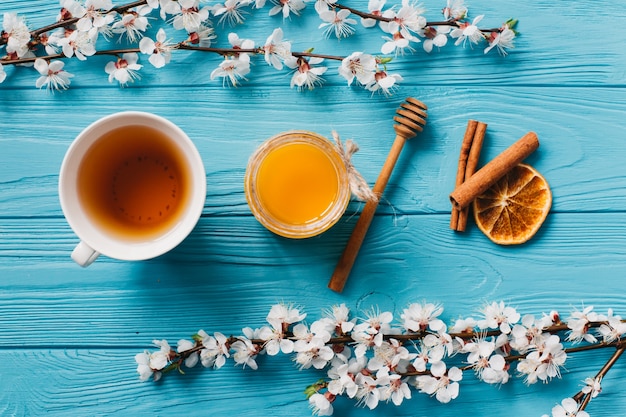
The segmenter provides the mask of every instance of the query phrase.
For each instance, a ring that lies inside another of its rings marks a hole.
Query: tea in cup
[[[177,126],[165,118],[146,112],[126,111],[107,116],[96,121],[82,131],[70,146],[62,163],[59,180],[59,193],[62,210],[70,226],[81,240],[72,253],[72,259],[82,266],[88,266],[101,254],[121,260],[144,260],[158,256],[176,247],[194,228],[203,210],[206,194],[206,175],[200,155],[189,137]]]

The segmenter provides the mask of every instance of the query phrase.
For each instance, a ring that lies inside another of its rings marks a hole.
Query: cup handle
[[[79,265],[83,267],[87,267],[97,259],[100,253],[96,251],[92,248],[82,241],[76,246],[71,255],[71,258]]]

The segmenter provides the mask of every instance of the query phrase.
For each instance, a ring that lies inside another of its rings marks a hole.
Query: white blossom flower
[[[226,22],[231,26],[244,23],[244,18],[243,13],[241,9],[249,4],[249,1],[245,0],[227,0],[222,4],[218,4],[212,7],[212,11],[215,17],[219,16],[218,23],[223,24]],[[256,8],[263,7],[261,6]]]
[[[477,376],[483,381],[490,384],[496,384],[505,383],[509,380],[508,367],[503,356],[495,353],[496,345],[494,341],[481,338],[474,342],[471,342],[465,345],[464,352],[469,353],[467,360],[474,370]]]
[[[516,36],[515,31],[509,28],[510,27],[506,24],[498,31],[492,32],[489,38],[489,45],[485,48],[484,52],[485,54],[495,47],[500,54],[506,56],[507,54],[507,49],[510,49],[514,47],[514,40]]]
[[[148,26],[148,20],[146,16],[150,11],[148,8],[143,8],[139,10],[141,11],[129,12],[124,13],[121,19],[113,23],[111,29],[113,33],[120,34],[120,40],[124,35],[130,43],[135,43],[146,30]]]
[[[172,49],[176,46],[166,40],[166,33],[161,27],[156,34],[156,41],[153,40],[147,37],[142,38],[139,44],[140,51],[144,54],[150,55],[149,61],[155,68],[161,68],[170,62]]]
[[[272,16],[282,12],[283,18],[288,18],[291,12],[297,16],[301,13],[299,12],[306,7],[306,0],[271,0],[274,5],[269,11],[269,15]]]
[[[301,313],[299,309],[293,306],[280,303],[272,306],[266,318],[269,323],[278,328],[284,325],[288,325],[297,323],[305,319],[307,315],[306,313]]]
[[[430,370],[432,375],[424,375],[418,376],[415,380],[417,387],[420,391],[430,395],[434,395],[439,402],[443,403],[447,403],[456,398],[459,392],[459,383],[462,379],[463,373],[458,367],[453,367],[448,370],[445,362],[434,362],[431,366]]]
[[[451,30],[451,26],[430,26],[425,28],[424,33],[425,38],[426,38],[423,42],[423,47],[424,51],[428,53],[432,52],[433,47],[442,48],[447,44],[448,39],[448,35]]]
[[[450,19],[459,20],[465,18],[467,14],[468,9],[465,5],[465,0],[447,0],[447,4],[443,11],[444,18],[447,20]]]
[[[352,337],[356,343],[355,354],[358,357],[364,356],[367,350],[375,346],[381,346],[383,342],[383,334],[389,334],[391,330],[390,324],[393,319],[393,316],[391,312],[383,312],[381,313],[374,310],[368,314],[365,321],[354,326]]]
[[[377,71],[374,77],[374,80],[365,86],[366,89],[372,92],[381,92],[386,95],[391,95],[393,91],[397,88],[397,83],[403,80],[402,76],[398,74],[389,74],[385,71]]]
[[[40,88],[44,86],[49,90],[64,90],[68,88],[70,84],[70,79],[74,75],[63,70],[64,64],[62,61],[53,61],[49,63],[45,60],[41,58],[35,59],[34,68],[40,73],[40,77],[36,80],[36,87]]]
[[[589,377],[584,380],[585,385],[581,391],[585,394],[590,394],[592,398],[596,398],[602,390],[601,383],[601,377],[591,378]]]
[[[462,344],[455,339],[452,339],[451,335],[441,330],[438,334],[429,334],[424,337],[423,340],[424,345],[428,348],[430,357],[438,357],[440,361],[444,357],[449,357],[453,356]]]
[[[567,355],[562,344],[559,339],[558,335],[552,335],[547,338],[544,346],[541,350],[540,360],[542,360],[542,364],[539,368],[538,376],[541,380],[545,381],[556,377],[560,377],[560,369],[565,363]]]
[[[263,47],[265,61],[277,70],[281,70],[283,67],[283,61],[291,57],[291,43],[283,40],[283,33],[282,28],[276,28],[267,39]]]
[[[408,349],[400,344],[396,339],[391,338],[388,340],[382,342],[380,346],[374,346],[374,356],[368,361],[368,368],[372,370],[378,370],[385,367],[391,370],[402,372],[406,371],[410,363],[417,355],[413,353],[410,353]]]
[[[197,30],[188,34],[187,42],[194,45],[198,45],[202,47],[210,47],[213,40],[217,38],[213,28],[209,26],[201,25]]]
[[[579,404],[572,398],[566,398],[562,400],[561,405],[556,405],[552,410],[552,417],[589,417],[588,413],[584,411],[579,411]]]
[[[295,351],[307,350],[307,344],[308,344],[317,339],[323,344],[325,344],[330,340],[331,336],[324,321],[318,320],[311,324],[310,330],[304,323],[299,323],[294,326],[292,332],[295,339]]]
[[[515,31],[511,30],[507,25],[504,25],[500,32],[492,32],[492,33],[489,39],[489,46],[486,47],[484,53],[487,53],[495,47],[500,55],[506,55],[508,54],[506,50],[514,47],[513,41],[515,38]]]
[[[159,8],[160,4],[159,0],[146,0],[146,4],[141,5],[136,7],[135,10],[141,15],[143,15],[149,13],[154,10]]]
[[[414,49],[410,45],[410,40],[404,37],[400,31],[396,31],[391,37],[383,37],[386,41],[381,48],[381,53],[388,54],[403,55],[406,49],[407,50],[413,53]]]
[[[58,46],[61,47],[63,53],[66,57],[70,58],[75,55],[80,60],[86,60],[88,56],[93,56],[96,52],[95,44],[96,40],[95,35],[85,32],[76,30],[72,31],[64,37],[58,40]]]
[[[200,358],[201,362],[204,367],[213,367],[217,369],[221,368],[226,363],[226,359],[230,357],[230,347],[226,336],[219,332],[215,332],[213,337],[202,330],[197,333],[202,339],[203,348],[200,353]]]
[[[160,17],[164,20],[166,20],[168,15],[173,15],[177,14],[180,10],[180,5],[177,0],[148,0],[147,5],[153,9],[160,9]]]
[[[622,322],[621,316],[617,315],[613,315],[612,309],[609,309],[608,315],[605,322],[598,328],[598,332],[602,337],[603,342],[608,343],[613,342],[617,340],[621,340],[622,336],[626,333],[626,323]]]
[[[258,366],[255,359],[259,351],[258,346],[252,343],[249,339],[256,338],[257,334],[250,328],[244,328],[243,331],[246,337],[239,337],[231,346],[233,353],[232,357],[236,365],[242,365],[242,367],[249,366],[252,370],[257,370]]]
[[[458,28],[453,29],[450,34],[451,38],[456,38],[455,45],[463,44],[464,46],[468,41],[472,45],[477,43],[485,38],[483,34],[477,26],[478,23],[483,19],[484,15],[480,15],[473,19],[472,23],[466,22],[460,23]]]
[[[352,84],[355,78],[360,85],[367,85],[373,82],[377,66],[376,58],[372,55],[361,52],[354,52],[342,60],[341,66],[339,68],[339,74],[347,80],[348,85]]]
[[[387,0],[368,0],[368,14],[376,16],[383,16],[383,8]],[[363,27],[369,28],[374,27],[378,22],[378,20],[370,18],[361,18],[361,23]]]
[[[24,57],[29,50],[29,46],[28,45],[31,39],[30,31],[25,22],[23,17],[11,12],[3,13],[3,31],[2,35],[6,40],[6,52],[10,54],[15,53],[19,59],[20,58]]]
[[[145,352],[139,353],[135,355],[135,361],[137,364],[136,370],[139,375],[140,381],[146,381],[151,378],[155,381],[159,380],[161,376],[161,372],[153,370],[150,366],[150,352],[146,350]]]
[[[450,329],[450,333],[472,333],[477,326],[477,321],[471,317],[466,318],[460,318],[454,321]]]
[[[525,381],[528,385],[535,383],[539,380],[546,382],[555,377],[560,377],[560,369],[566,361],[567,355],[560,340],[558,335],[550,335],[546,339],[544,344],[536,347],[536,349],[527,354],[525,358],[519,361],[516,370],[525,376]]]
[[[52,55],[59,53],[60,49],[59,41],[65,37],[65,29],[61,28],[53,31],[43,38],[43,42],[42,43],[47,54]]]
[[[420,372],[426,371],[428,364],[438,362],[443,360],[445,351],[441,349],[436,349],[428,346],[423,339],[419,344],[417,348],[417,352],[415,358],[412,363],[413,367]]]
[[[2,64],[0,62],[0,83],[1,83],[5,80],[7,75]]]
[[[593,311],[593,306],[588,306],[581,311],[575,310],[573,311],[567,321],[567,327],[571,330],[566,339],[575,343],[578,343],[584,340],[590,343],[595,343],[597,340],[595,336],[589,332],[590,328],[589,324],[592,322],[605,321],[606,317]]]
[[[325,394],[315,393],[309,399],[309,405],[312,409],[313,415],[324,416],[329,416],[333,414],[333,408],[332,404]]]
[[[403,326],[407,331],[417,332],[429,330],[436,332],[444,331],[446,327],[444,322],[438,318],[444,310],[440,305],[429,303],[422,304],[416,303],[412,303],[405,309],[401,315],[401,319],[403,320]]]
[[[423,30],[426,25],[427,21],[423,14],[426,11],[409,0],[402,0],[402,4],[400,8],[397,12],[393,9],[389,9],[383,13],[383,17],[389,19],[389,21],[380,22],[380,27],[385,33],[394,34],[398,32],[409,41],[418,42],[421,40],[413,35],[422,35]]]
[[[545,333],[542,331],[552,324],[552,320],[548,316],[544,316],[537,321],[533,315],[525,315],[522,319],[521,324],[515,324],[510,333],[510,346],[521,353],[524,353],[531,349],[541,346],[545,343],[546,338],[550,336],[550,333]]]
[[[119,58],[106,64],[105,71],[109,76],[109,82],[116,80],[119,82],[120,86],[126,86],[128,83],[140,78],[138,72],[143,66],[137,63],[138,61],[138,53],[125,53]]]
[[[505,306],[504,302],[497,303],[496,301],[482,308],[484,309],[480,312],[484,315],[484,319],[478,321],[478,326],[482,329],[499,329],[504,334],[509,334],[511,331],[511,326],[519,321],[520,315],[513,307]]]
[[[168,364],[170,360],[170,355],[172,350],[167,340],[163,339],[164,340],[153,340],[154,345],[160,348],[159,350],[151,353],[149,359],[149,366],[154,370],[158,371],[164,369]]]
[[[294,342],[286,338],[285,333],[288,331],[289,325],[302,321],[306,317],[306,313],[300,313],[299,309],[283,304],[277,304],[272,306],[266,318],[271,327],[265,326],[259,329],[259,338],[265,341],[265,348],[268,355],[272,356],[277,354],[281,351],[286,354],[293,352],[294,348]],[[249,66],[248,62],[236,61]],[[232,60],[224,60],[227,61],[234,61]]]
[[[228,40],[234,50],[251,50],[255,48],[255,43],[253,40],[240,38],[236,33],[228,33]],[[235,55],[236,59],[249,63],[250,61],[250,52],[241,52],[236,54]]]
[[[348,37],[356,32],[352,25],[356,25],[357,23],[355,19],[350,18],[351,12],[346,9],[335,10],[334,8],[320,12],[319,17],[324,22],[319,25],[319,29],[324,28],[324,35],[328,38],[333,31],[335,35],[338,39]]]
[[[371,410],[377,407],[378,404],[381,399],[381,392],[378,388],[379,385],[386,385],[389,374],[385,370],[381,369],[376,373],[376,377],[362,373],[356,374],[355,382],[358,387],[357,393],[354,397],[358,400],[358,404],[362,404],[366,406]]]
[[[73,17],[76,17],[80,19],[76,22],[76,29],[81,32],[88,32],[94,29],[96,31],[112,23],[114,19],[114,15],[107,12],[114,6],[111,0],[85,0],[84,5],[77,1],[66,1],[64,7],[70,12]]]
[[[243,61],[239,59],[230,59],[226,58],[210,74],[210,79],[213,80],[219,77],[223,79],[223,85],[230,85],[234,87],[238,86],[241,80],[247,80],[246,76],[250,71],[250,65],[249,61]]]
[[[311,90],[318,86],[322,85],[323,81],[322,75],[327,71],[327,67],[319,66],[317,67],[313,66],[323,62],[324,58],[312,57],[308,60],[303,57],[291,57],[285,60],[285,65],[290,68],[295,70],[292,76],[290,85],[293,89],[294,86],[300,89],[306,88]]]
[[[315,338],[298,349],[294,360],[300,367],[300,369],[307,369],[312,366],[316,369],[322,369],[333,359],[334,355],[332,348],[324,344],[321,339]]]
[[[350,319],[350,310],[343,302],[342,304],[333,306],[330,310],[326,312],[322,320],[327,326],[328,331],[334,333],[339,336],[344,335],[352,331],[356,322],[356,319]]]
[[[390,369],[386,367],[382,367],[376,374],[376,381],[378,385],[379,396],[381,401],[387,401],[391,400],[396,406],[400,406],[405,399],[411,399],[411,391],[406,381],[402,379],[400,375],[396,373],[390,373]]]
[[[322,369],[333,359],[334,355],[333,349],[325,344],[332,338],[330,334],[326,329],[326,325],[321,321],[316,321],[311,326],[310,332],[308,327],[301,323],[297,324],[293,329],[293,334],[296,339],[294,343],[294,351],[297,352],[294,361],[299,364],[301,369],[307,369],[312,366],[317,369]]]
[[[351,358],[344,362],[337,355],[333,362],[334,362],[328,373],[330,380],[328,384],[328,391],[334,395],[343,395],[344,393],[350,398],[354,398],[357,394],[359,387],[355,382],[356,376],[364,370],[367,363],[367,358],[365,357]]]
[[[318,13],[318,15],[325,11],[335,7],[334,6],[338,0],[315,0],[314,10]]]
[[[177,5],[172,7],[168,10],[173,16],[171,19],[173,26],[176,30],[185,30],[188,32],[192,32],[198,29],[209,17],[210,8],[208,6],[200,7],[200,0],[178,0]]]
[[[190,341],[186,339],[180,339],[177,344],[177,353],[181,353],[187,351],[191,349],[195,346],[194,342]],[[185,359],[184,363],[186,367],[191,368],[197,364],[199,360],[199,356],[198,352],[193,352]]]

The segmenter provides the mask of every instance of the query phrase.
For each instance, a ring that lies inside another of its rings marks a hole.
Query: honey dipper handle
[[[370,225],[372,221],[380,199],[385,189],[406,140],[405,136],[397,135],[389,153],[373,188],[373,192],[380,198],[375,201],[368,201],[365,205],[345,248],[337,264],[327,287],[337,292],[342,292]]]

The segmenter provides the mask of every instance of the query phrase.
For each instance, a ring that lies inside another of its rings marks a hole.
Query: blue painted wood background
[[[258,371],[227,366],[219,370],[197,369],[182,375],[167,375],[161,383],[140,383],[135,372],[134,355],[150,347],[154,338],[167,338],[172,344],[202,329],[238,335],[244,326],[260,327],[272,304],[280,301],[295,302],[315,319],[332,304],[345,303],[357,312],[375,305],[398,314],[412,301],[442,302],[446,321],[476,312],[486,301],[507,301],[523,314],[558,310],[564,315],[584,304],[626,315],[623,272],[626,266],[626,157],[624,130],[626,73],[625,10],[610,0],[568,2],[539,0],[529,2],[472,0],[467,3],[473,16],[485,13],[484,26],[497,26],[510,17],[518,18],[520,35],[509,57],[451,45],[429,55],[420,50],[396,59],[389,67],[406,77],[392,98],[349,87],[331,68],[324,88],[301,92],[289,88],[289,73],[272,71],[259,56],[254,59],[249,81],[234,90],[208,78],[220,57],[206,53],[174,51],[172,62],[161,70],[145,67],[140,81],[125,90],[108,82],[103,68],[109,57],[65,61],[67,70],[75,74],[70,90],[50,95],[35,88],[35,70],[6,68],[8,75],[0,90],[0,414],[66,416],[125,415],[305,416],[311,414],[302,390],[323,374],[299,370],[287,357],[264,357]],[[205,210],[194,233],[171,253],[150,261],[131,263],[102,258],[86,270],[75,265],[68,257],[77,240],[63,218],[56,192],[59,166],[67,148],[79,131],[102,115],[130,109],[156,112],[181,126],[197,145],[206,165],[208,190]],[[343,219],[325,235],[302,241],[285,240],[266,231],[250,214],[243,192],[243,176],[248,157],[266,138],[288,129],[306,129],[327,135],[335,128],[344,139],[354,138],[362,148],[353,161],[372,185],[393,140],[392,118],[400,101],[412,95],[430,106],[427,129],[406,145],[343,294],[327,290],[328,279],[357,219],[361,205],[353,202]],[[469,118],[489,123],[482,163],[489,160],[531,129],[538,134],[542,146],[527,160],[549,180],[554,198],[552,210],[539,233],[523,246],[503,247],[491,243],[471,222],[465,234],[449,230],[450,204],[461,140]],[[341,398],[335,404],[336,416],[498,416],[509,413],[537,417],[580,389],[583,379],[596,373],[612,352],[572,354],[560,380],[528,387],[518,378],[499,388],[481,383],[466,374],[459,397],[447,406],[418,393],[401,407],[382,404],[372,412]],[[299,18],[269,17],[267,8],[249,14],[247,23],[233,30],[260,43],[279,25],[298,51],[314,46],[316,52],[346,55],[355,50],[377,53],[383,32],[361,28],[350,40],[324,39],[311,3]],[[603,382],[604,391],[587,409],[594,417],[626,414],[626,396],[623,391],[626,362],[619,362]],[[23,13],[32,29],[53,22],[58,12],[58,2],[3,0],[0,11]],[[444,1],[426,0],[429,20],[439,19]],[[218,28],[218,46],[225,46],[228,28]],[[349,5],[364,8],[363,2],[349,1]]]

